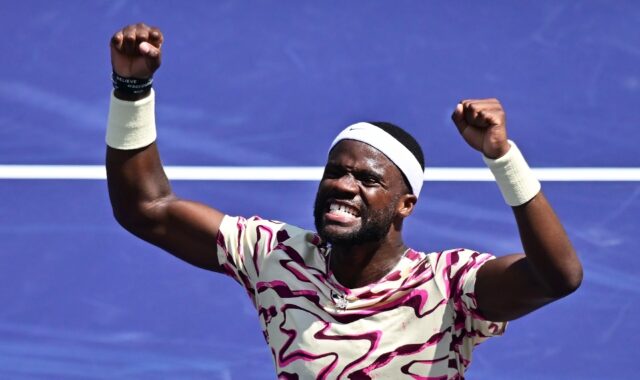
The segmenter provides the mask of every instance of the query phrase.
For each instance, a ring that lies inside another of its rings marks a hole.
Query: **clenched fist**
[[[452,119],[457,127],[459,132],[468,144],[475,149],[481,152],[488,158],[495,159],[501,157],[509,150],[510,146],[507,140],[505,113],[499,101],[493,97],[489,99],[474,99],[464,100],[459,103],[452,115]]]
[[[110,44],[112,68],[119,75],[123,77],[130,77],[143,79],[150,78],[159,67],[161,63],[161,48],[163,41],[163,36],[159,29],[148,26],[142,23],[129,25],[118,31],[112,36]]]

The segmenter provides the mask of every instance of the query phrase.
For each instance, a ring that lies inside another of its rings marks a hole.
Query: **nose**
[[[356,194],[359,188],[357,179],[350,173],[346,173],[340,177],[335,179],[333,185],[334,189],[342,193]]]

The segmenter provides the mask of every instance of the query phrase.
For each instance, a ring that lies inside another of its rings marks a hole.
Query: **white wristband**
[[[492,172],[507,204],[511,206],[519,206],[527,202],[539,193],[541,189],[541,185],[534,175],[517,146],[513,141],[509,140],[510,148],[505,155],[496,159],[492,159],[482,156],[485,162]]]
[[[135,101],[127,101],[116,98],[112,92],[107,126],[106,141],[107,145],[113,148],[123,150],[131,150],[148,146],[156,140],[155,112],[155,94],[152,88],[148,97]]]

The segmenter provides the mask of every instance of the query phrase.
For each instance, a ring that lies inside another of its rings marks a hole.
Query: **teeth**
[[[329,210],[332,212],[338,212],[352,216],[356,216],[354,210],[344,205],[332,203],[333,204],[330,204]]]

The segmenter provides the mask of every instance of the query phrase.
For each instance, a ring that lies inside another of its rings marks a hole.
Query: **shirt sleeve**
[[[493,255],[485,253],[480,253],[466,249],[459,249],[441,252],[438,256],[435,268],[436,272],[436,280],[445,297],[452,305],[455,313],[454,324],[454,335],[465,340],[465,344],[477,345],[490,337],[502,335],[506,327],[506,322],[495,322],[487,320],[479,311],[475,295],[475,285],[477,273],[481,266],[490,260],[495,259]]]
[[[272,252],[286,233],[285,224],[280,222],[262,219],[256,216],[249,218],[225,216],[220,226],[217,238],[217,256],[220,266],[224,269],[224,273],[233,278],[244,287],[255,305],[255,286],[266,257]]]

